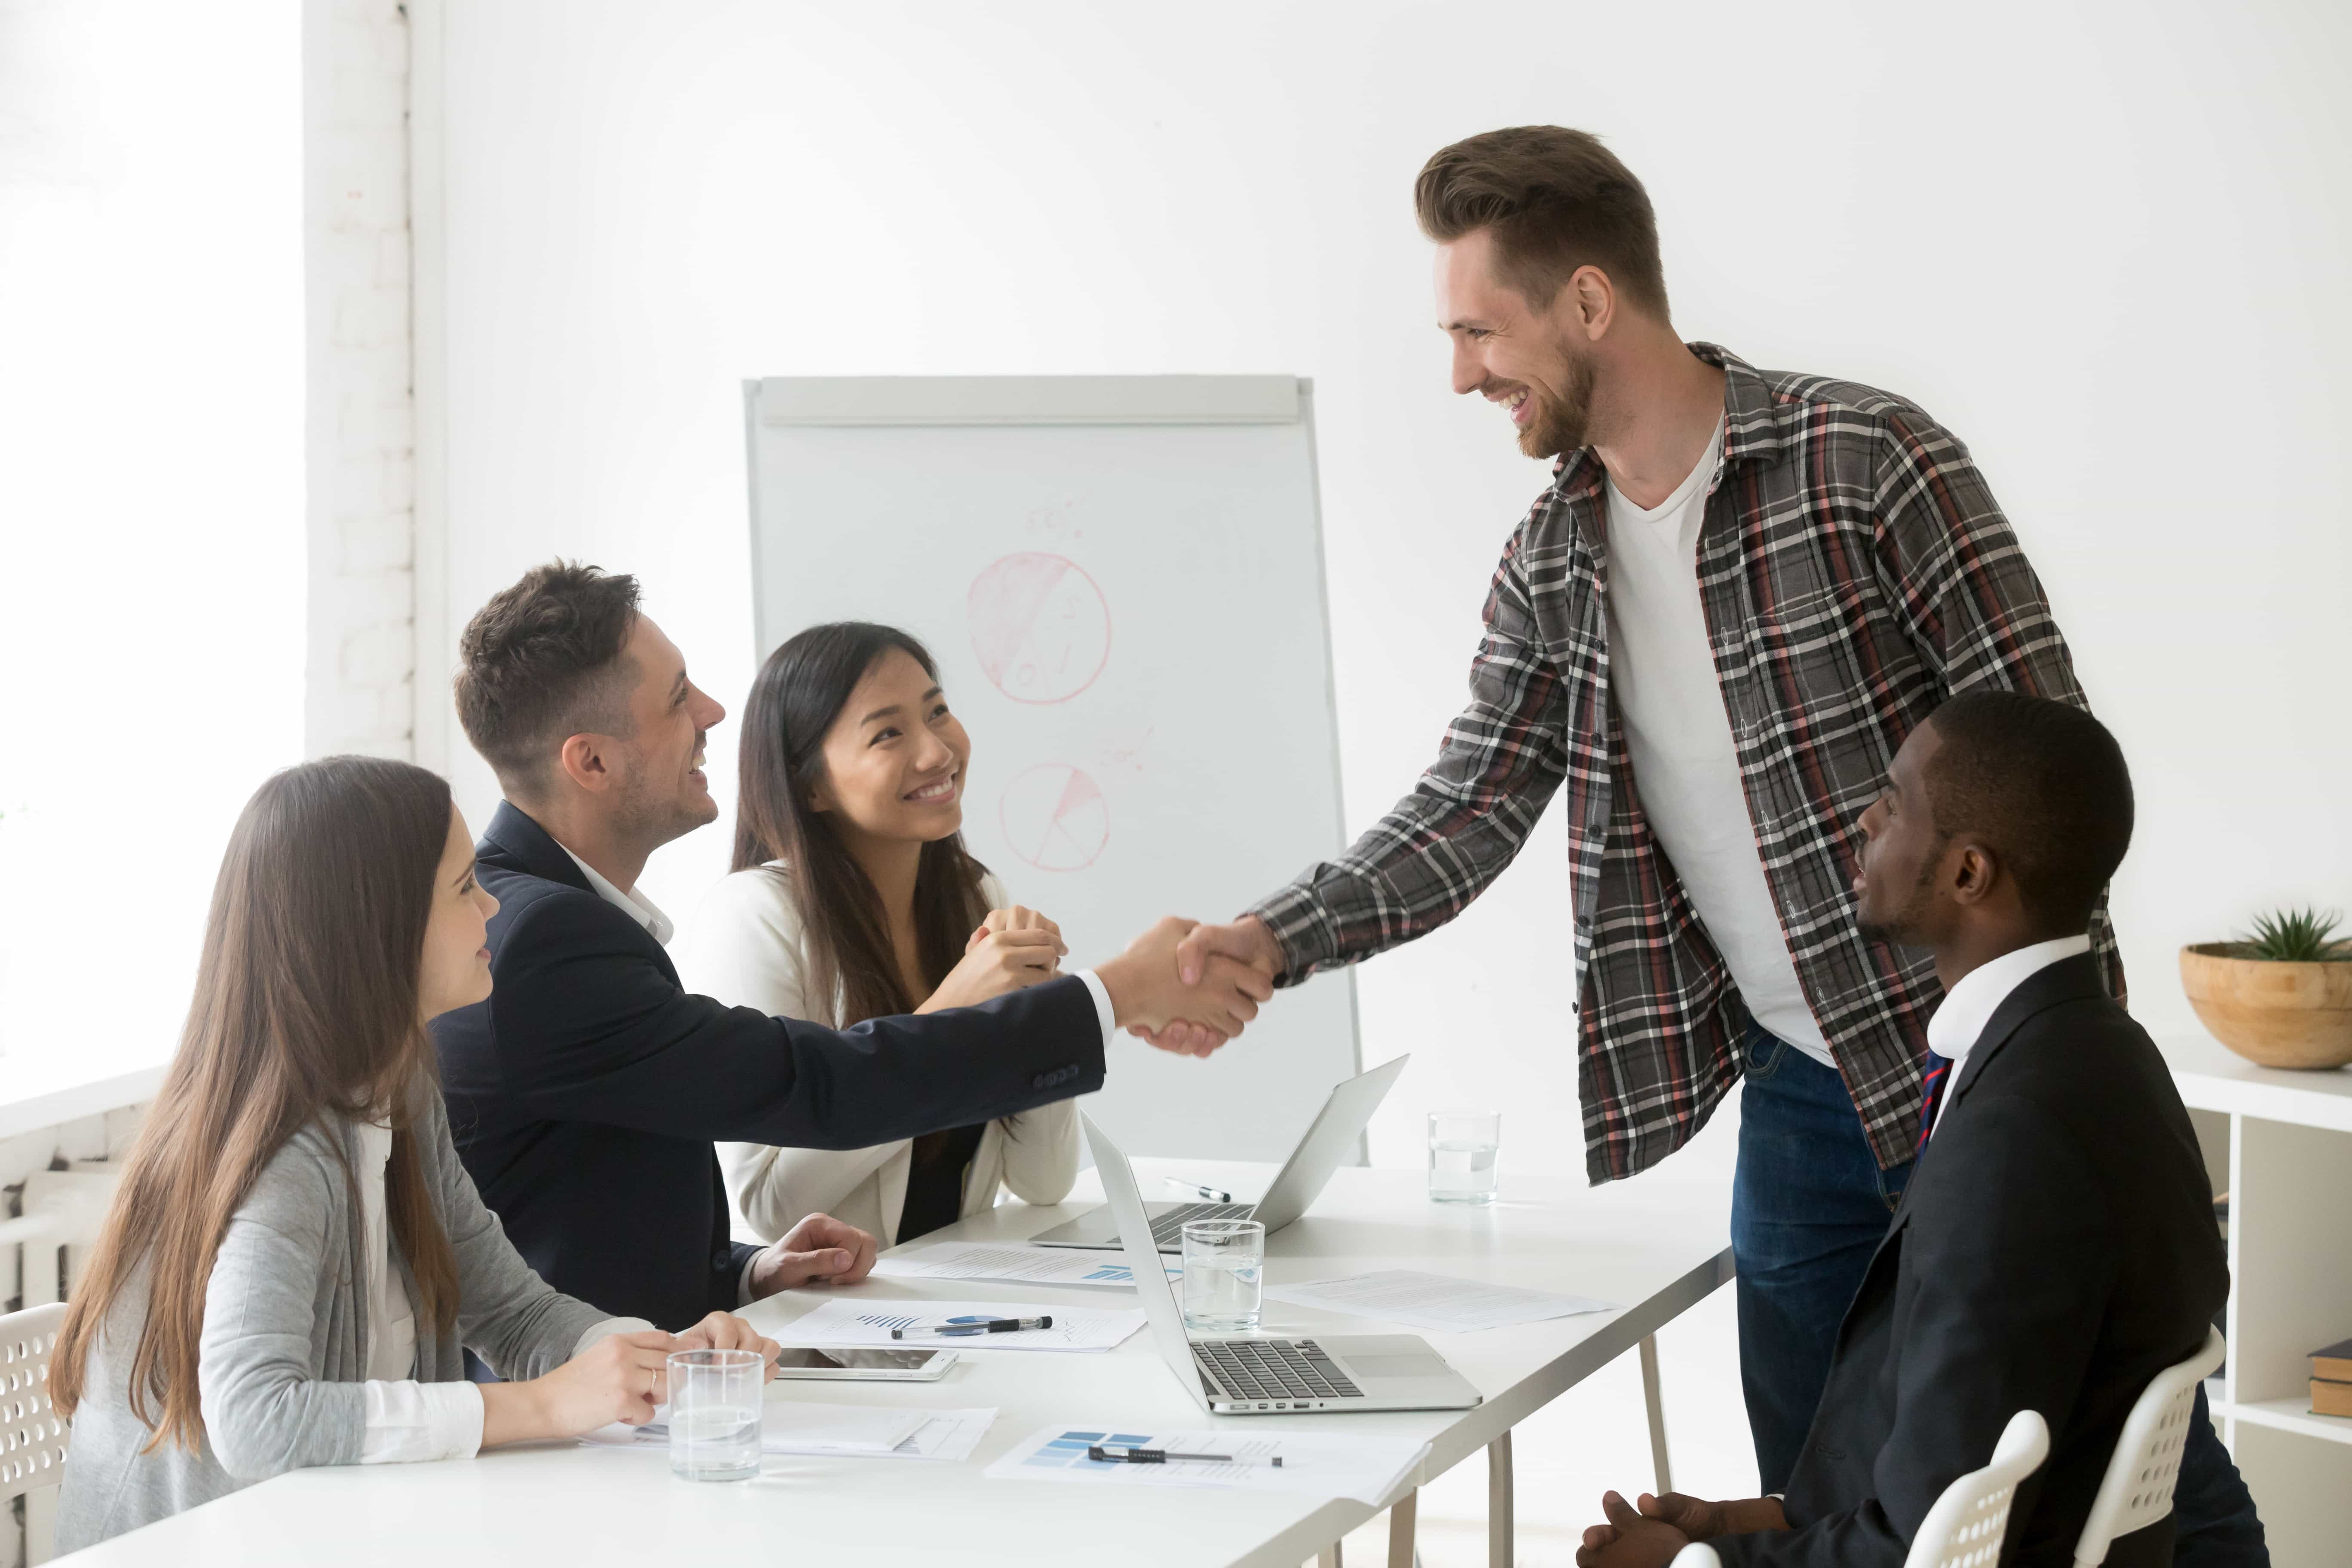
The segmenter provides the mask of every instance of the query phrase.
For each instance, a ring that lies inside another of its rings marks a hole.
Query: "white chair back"
[[[2074,1552],[2077,1568],[2095,1568],[2103,1563],[2114,1541],[2159,1521],[2170,1512],[2188,1427],[2199,1383],[2222,1364],[2227,1344],[2218,1330],[2210,1330],[2205,1344],[2193,1355],[2154,1377],[2128,1415]]]
[[[2016,1487],[2047,1457],[2050,1436],[2041,1415],[2026,1409],[2012,1415],[1998,1442],[1990,1463],[1951,1482],[1925,1518],[1906,1559],[1906,1568],[1991,1568],[1999,1560]]]
[[[49,1363],[67,1308],[61,1303],[50,1303],[0,1316],[0,1504],[37,1489],[61,1485],[69,1430],[68,1422],[55,1411],[48,1395]]]
[[[1952,1481],[1927,1515],[1906,1557],[1904,1568],[1991,1568],[2000,1557],[2015,1489],[2047,1456],[2049,1441],[2046,1425],[2037,1413],[2022,1410],[2012,1416],[1998,1442],[1990,1464]],[[1720,1568],[1720,1555],[1706,1542],[1692,1542],[1676,1554],[1670,1568]]]

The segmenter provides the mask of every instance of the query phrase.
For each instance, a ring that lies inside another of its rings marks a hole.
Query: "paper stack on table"
[[[1122,1252],[1041,1247],[1013,1244],[944,1242],[916,1247],[879,1258],[873,1268],[873,1277],[1007,1280],[1132,1289],[1134,1279]],[[1162,1264],[1170,1279],[1181,1278],[1181,1264]]]
[[[1463,1332],[1508,1326],[1570,1315],[1615,1310],[1612,1304],[1598,1300],[1398,1268],[1318,1282],[1264,1286],[1265,1300],[1312,1307],[1442,1332]]]
[[[1143,1327],[1144,1315],[1140,1309],[1113,1309],[994,1301],[882,1300],[836,1298],[776,1331],[783,1343],[816,1346],[878,1346],[900,1349],[942,1347],[961,1352],[1017,1350],[1056,1352],[1105,1352]],[[892,1339],[894,1329],[921,1329],[994,1319],[1051,1317],[1051,1328],[959,1337]]]
[[[1110,1426],[1078,1427],[1057,1425],[1034,1433],[983,1472],[988,1479],[1054,1481],[1080,1484],[1218,1488],[1323,1497],[1349,1497],[1378,1508],[1413,1482],[1431,1446],[1410,1439],[1320,1432],[1242,1432],[1231,1427],[1215,1432],[1122,1432]],[[1211,1459],[1141,1464],[1096,1462],[1088,1457],[1089,1446],[1105,1444],[1214,1457]]]
[[[817,1404],[771,1398],[763,1405],[762,1446],[764,1452],[817,1457],[916,1458],[957,1461],[968,1458],[998,1414],[995,1406],[958,1409],[897,1409]],[[638,1427],[615,1423],[584,1435],[582,1441],[608,1447],[667,1446],[667,1424],[658,1420]],[[876,1436],[896,1428],[908,1434],[889,1447],[874,1447]]]

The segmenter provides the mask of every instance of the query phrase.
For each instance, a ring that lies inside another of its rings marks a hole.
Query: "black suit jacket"
[[[2051,1427],[2051,1454],[2017,1492],[2001,1559],[2004,1563],[2067,1565],[2127,1413],[2154,1374],[2198,1351],[2228,1289],[2226,1267],[2200,1147],[2168,1071],[2148,1037],[2105,994],[2089,955],[2052,964],[2020,985],[1996,1011],[1950,1089],[1951,1098],[1843,1325],[1825,1391],[1783,1503],[1793,1531],[1723,1538],[1716,1543],[1727,1563],[1900,1564],[1925,1514],[1953,1479],[1985,1465],[2012,1413],[2032,1408]],[[2170,1563],[2170,1520],[2118,1541],[2106,1561],[2116,1568]]]
[[[1074,976],[1013,993],[981,1007],[877,1020],[837,1031],[686,994],[664,948],[628,915],[593,893],[572,858],[521,810],[504,803],[477,847],[479,879],[502,906],[488,926],[494,990],[488,1001],[443,1016],[433,1028],[454,1137],[465,1165],[523,1258],[551,1286],[611,1311],[679,1331],[714,1310],[734,1310],[748,1248],[730,1242],[729,1208],[712,1140],[847,1150],[1001,1117],[1100,1088],[1105,1047],[1091,993]]]

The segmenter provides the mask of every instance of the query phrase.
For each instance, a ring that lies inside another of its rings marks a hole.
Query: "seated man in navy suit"
[[[876,1255],[873,1237],[818,1214],[765,1249],[734,1244],[714,1140],[850,1150],[1013,1114],[1100,1088],[1112,1029],[1187,1018],[1229,1037],[1249,1020],[1271,984],[1232,962],[1187,987],[1177,979],[1173,949],[1191,923],[1168,920],[1100,968],[1018,990],[976,1007],[874,1020],[837,1031],[686,994],[664,949],[671,926],[635,886],[651,851],[718,816],[702,770],[704,738],[725,710],[690,682],[681,653],[640,609],[635,579],[560,563],[534,570],[490,601],[465,630],[456,696],[467,735],[497,773],[505,798],[478,846],[479,880],[501,904],[488,931],[495,991],[487,1002],[443,1016],[433,1026],[452,1130],[466,1168],[524,1258],[552,1286],[608,1310],[676,1330],[797,1283],[862,1279]]]
[[[1901,746],[1881,796],[1864,815],[1858,919],[1873,937],[1931,948],[1947,995],[1929,1025],[1928,1092],[1916,1170],[1841,1328],[1831,1374],[1786,1495],[1734,1501],[1606,1494],[1607,1522],[1586,1531],[1580,1568],[1656,1568],[1691,1540],[1708,1540],[1726,1563],[1900,1565],[1927,1512],[1952,1480],[1988,1463],[2011,1415],[2033,1409],[2050,1426],[2049,1458],[2016,1491],[2002,1563],[2068,1565],[2128,1411],[2156,1373],[2198,1352],[2227,1292],[2226,1267],[2200,1147],[2166,1066],[2144,1031],[2104,993],[2085,933],[2095,900],[2123,858],[2134,820],[2130,778],[2114,738],[2082,709],[2007,691],[1978,690],[1953,697]],[[2241,1486],[2201,1412],[2191,1426],[2182,1484]],[[2105,1561],[2116,1568],[2152,1568],[2174,1560],[2169,1517],[2115,1542]],[[2210,1542],[2201,1561],[2267,1562],[2257,1520],[2226,1543]]]

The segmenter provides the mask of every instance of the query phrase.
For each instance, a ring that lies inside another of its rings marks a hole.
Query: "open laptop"
[[[1481,1403],[1483,1396],[1423,1339],[1409,1335],[1331,1336],[1305,1339],[1252,1336],[1192,1338],[1186,1329],[1176,1290],[1163,1271],[1130,1163],[1094,1122],[1081,1119],[1157,1348],[1178,1381],[1205,1411],[1225,1415],[1310,1411],[1370,1411],[1469,1408]]]
[[[1194,1220],[1255,1219],[1270,1235],[1297,1220],[1321,1192],[1337,1168],[1350,1159],[1370,1117],[1410,1058],[1403,1056],[1338,1084],[1258,1203],[1151,1203],[1145,1205],[1151,1234],[1159,1252],[1181,1252],[1182,1226]],[[1097,1207],[1029,1239],[1036,1246],[1101,1248],[1120,1246],[1120,1237],[1108,1207]]]

